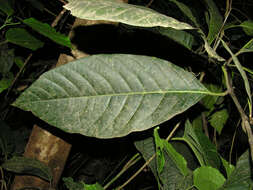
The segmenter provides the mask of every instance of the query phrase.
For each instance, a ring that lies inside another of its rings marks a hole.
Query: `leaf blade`
[[[106,20],[115,22],[119,22],[135,26],[150,27],[158,26],[169,27],[180,30],[187,29],[193,29],[193,27],[186,23],[181,22],[171,17],[166,16],[146,7],[139,6],[123,3],[117,2],[114,0],[106,0],[108,1],[100,0],[72,0],[67,5],[62,6],[68,10],[70,10],[72,15],[78,17],[82,19],[95,20]]]
[[[105,55],[101,54],[81,59],[50,71],[44,74],[24,93],[23,93],[13,105],[25,110],[31,111],[36,115],[50,124],[72,133],[80,133],[84,135],[102,138],[109,138],[123,136],[135,131],[141,131],[157,125],[184,111],[196,103],[209,92],[192,74],[174,65],[167,61],[152,57],[121,54]]]
[[[24,23],[29,26],[36,31],[42,35],[43,35],[48,38],[61,45],[71,48],[71,43],[69,37],[66,36],[56,31],[54,28],[49,25],[45,23],[43,23],[34,18],[30,17],[32,18],[30,18],[23,20]]]

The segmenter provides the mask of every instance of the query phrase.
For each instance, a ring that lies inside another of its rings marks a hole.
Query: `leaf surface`
[[[219,190],[249,190],[253,188],[253,181],[251,176],[252,174],[251,160],[248,149],[239,159],[237,163],[236,162],[236,166],[231,173],[229,177],[224,184]]]
[[[37,116],[50,124],[68,132],[75,133],[101,138],[110,138],[123,136],[135,131],[142,131],[150,128],[168,120],[178,114],[184,111],[199,101],[206,94],[210,93],[192,74],[169,62],[164,60],[152,57],[135,55],[119,54],[108,55],[100,54],[77,60],[48,72],[44,74],[25,91],[16,101],[13,105],[25,110],[31,111]]]
[[[209,45],[210,45],[217,36],[218,35],[223,23],[223,19],[216,5],[213,0],[204,0],[204,1],[206,4],[208,9],[209,15],[210,18],[208,23],[209,27],[209,33],[208,31],[207,41]]]
[[[199,190],[216,190],[222,186],[224,184],[225,180],[224,176],[215,168],[213,168],[209,166],[203,166],[201,167],[196,169],[193,173],[194,184],[198,189]]]
[[[10,28],[6,33],[6,38],[8,42],[18,45],[23,47],[28,48],[34,51],[42,47],[43,47],[44,43],[41,41],[37,39],[26,31],[25,29],[21,28]]]
[[[220,159],[216,149],[215,145],[211,143],[209,139],[202,133],[204,132],[197,130],[199,129],[194,129],[188,119],[185,124],[185,128],[184,135],[182,139],[183,140],[184,139],[191,148],[197,158],[200,163],[201,166],[211,166],[217,168],[221,167],[220,166]]]
[[[42,35],[43,35],[48,38],[61,45],[71,48],[71,43],[69,37],[66,36],[58,32],[52,27],[46,23],[43,23],[39,21],[34,18],[29,18],[22,21],[36,31]]]
[[[155,159],[152,160],[149,165],[150,168],[157,180],[157,182],[161,180],[162,184],[160,187],[161,190],[177,190],[186,189],[192,186],[193,180],[192,172],[187,168],[186,164],[187,164],[185,159],[174,149],[172,145],[167,142],[168,141],[162,140],[164,141],[165,149],[163,153],[164,153],[165,162],[163,171],[158,176],[157,169],[157,165]],[[143,140],[135,142],[135,144],[136,148],[140,151],[144,159],[147,161],[151,158],[154,153],[155,155],[155,143],[153,138],[148,138]],[[196,188],[191,188],[194,189]]]
[[[104,20],[124,23],[129,25],[145,27],[151,27],[158,26],[169,27],[180,30],[187,29],[193,29],[193,27],[186,23],[177,20],[173,18],[159,13],[151,9],[145,7],[133,5],[125,3],[121,3],[114,0],[72,0],[67,4],[63,7],[71,11],[71,14],[82,19],[95,20]]]

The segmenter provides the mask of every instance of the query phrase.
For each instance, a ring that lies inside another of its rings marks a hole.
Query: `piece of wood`
[[[49,166],[51,170],[53,175],[53,179],[52,184],[40,178],[33,176],[15,176],[14,182],[12,186],[12,190],[17,190],[26,187],[33,187],[37,188],[41,190],[47,190],[50,188],[55,188],[59,180],[64,167],[71,148],[71,145],[66,142],[60,138],[45,130],[41,128],[36,125],[34,125],[31,135],[30,135],[28,143],[25,150],[24,157],[35,158],[40,161]]]

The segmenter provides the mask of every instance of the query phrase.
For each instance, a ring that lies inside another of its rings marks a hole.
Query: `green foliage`
[[[198,168],[193,172],[194,186],[198,188],[198,190],[216,190],[220,188],[223,184],[225,182],[225,178],[224,177],[217,169],[207,166],[203,166],[199,168]]]
[[[101,138],[112,138],[126,135],[134,131],[141,131],[152,127],[167,120],[184,111],[199,101],[203,96],[209,92],[192,74],[174,65],[167,61],[152,57],[122,54],[106,55],[102,54],[87,57],[73,62],[45,73],[27,90],[19,97],[13,105],[28,111],[32,111],[36,115],[52,125],[72,133],[80,133],[87,136],[91,136]]]
[[[252,175],[252,169],[251,162],[249,153],[248,149],[239,159],[237,163],[235,168],[230,174],[228,178],[224,184],[219,190],[248,190],[252,189],[253,185],[253,181],[251,177]]]
[[[241,28],[242,26],[244,31],[247,35],[252,36],[253,36],[253,21],[248,20],[243,22],[240,24]]]
[[[13,29],[9,29],[6,33],[6,37],[5,35],[7,41],[14,44],[27,48],[28,48],[34,51],[42,47],[43,47],[44,43],[36,38],[34,37],[30,34],[24,29],[20,28],[11,28]]]
[[[211,125],[211,126],[215,128],[220,135],[221,133],[221,132],[229,116],[227,110],[225,109],[221,109],[223,110],[218,111],[211,115],[211,117],[209,121]]]
[[[173,0],[150,1],[149,5],[141,6],[144,1],[132,1],[140,5],[121,3],[115,0],[70,0],[63,7],[70,11],[72,15],[82,19],[97,20],[103,20],[123,23],[139,29],[149,31],[168,38],[181,45],[194,57],[199,57],[203,64],[201,71],[200,82],[192,72],[186,71],[166,60],[144,55],[120,54],[100,54],[77,60],[55,69],[46,72],[23,93],[12,105],[31,112],[39,118],[56,127],[71,133],[79,133],[86,136],[100,138],[110,138],[121,137],[133,132],[146,130],[161,124],[179,114],[184,112],[200,101],[202,111],[189,114],[189,118],[194,119],[191,125],[187,115],[185,127],[169,142],[159,136],[158,128],[154,128],[154,136],[135,142],[135,146],[151,169],[157,181],[159,190],[245,190],[253,189],[252,173],[253,147],[250,143],[251,159],[248,151],[243,154],[234,166],[219,155],[219,139],[231,114],[231,104],[235,103],[236,108],[240,114],[240,118],[236,120],[230,118],[235,123],[241,118],[243,130],[247,132],[249,142],[253,141],[252,129],[247,123],[252,122],[252,114],[251,81],[253,72],[240,56],[244,53],[253,51],[253,39],[248,38],[253,35],[253,25],[251,19],[245,20],[245,15],[241,18],[237,14],[230,16],[229,4],[224,7],[212,0],[204,0],[199,7],[183,1]],[[70,39],[58,32],[47,23],[30,15],[27,17],[15,11],[17,6],[13,6],[14,1],[0,0],[0,29],[2,33],[0,45],[0,93],[9,88],[14,88],[13,81],[23,74],[27,63],[23,57],[16,53],[16,45],[27,48],[25,51],[35,51],[43,48],[45,43],[30,33],[30,30],[50,39],[54,42],[67,48],[71,48]],[[13,157],[15,150],[10,128],[0,123],[1,130],[0,137],[0,152],[1,170],[22,174],[35,175],[52,182],[52,174],[48,167],[36,160],[22,157]],[[73,178],[63,178],[66,187],[70,190],[100,190],[107,189],[107,185],[103,187],[98,183],[89,185],[84,182],[74,182]],[[188,151],[198,162],[195,167],[191,167],[188,155],[173,143],[176,141],[184,145]],[[233,82],[239,75],[242,79],[236,89],[246,88],[246,93],[241,97],[234,93]],[[47,10],[47,6],[39,1],[26,0],[32,7],[41,12]],[[140,155],[136,154],[121,171],[124,171],[140,159]],[[190,65],[191,61],[185,60],[188,69],[195,71],[196,65]],[[173,7],[178,9],[181,15],[170,16]],[[248,96],[248,109],[243,109],[243,99]],[[177,50],[165,54],[170,55],[178,52],[184,56],[182,52]],[[109,184],[113,183],[123,172],[119,173]],[[182,16],[191,23],[180,20]],[[220,97],[228,94],[233,98]],[[163,12],[161,7],[168,4],[165,9]],[[230,70],[236,75],[230,76]],[[206,87],[202,83],[210,82]],[[226,18],[222,16],[224,9]],[[211,72],[213,76],[205,76]],[[223,75],[217,71],[223,70]],[[130,179],[137,176],[137,172]],[[225,54],[225,49],[230,57]],[[118,189],[123,189],[124,184]],[[203,5],[203,10],[199,8]],[[205,19],[201,18],[205,14]]]
[[[90,185],[86,184],[82,182],[74,182],[72,178],[68,177],[69,178],[63,178],[64,183],[69,190],[104,190],[104,188],[100,185],[98,183]]]
[[[57,43],[63,46],[65,46],[71,48],[71,43],[69,38],[68,37],[57,32],[56,31],[56,30],[49,25],[45,23],[43,23],[39,21],[34,18],[27,18],[29,19],[24,19],[23,22],[24,23],[32,28],[32,29],[45,36]]]

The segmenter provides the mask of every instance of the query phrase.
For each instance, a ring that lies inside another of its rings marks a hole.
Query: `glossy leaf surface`
[[[71,11],[72,15],[82,19],[97,20],[104,20],[124,23],[129,25],[147,27],[161,26],[165,27],[169,27],[180,30],[187,29],[193,29],[193,27],[186,23],[181,22],[173,18],[159,13],[151,9],[145,7],[133,5],[125,3],[118,2],[114,0],[72,0],[67,4],[63,7]]]
[[[142,131],[148,129],[161,123],[184,111],[196,103],[209,92],[192,74],[174,65],[167,61],[152,57],[135,55],[119,54],[108,55],[100,54],[77,60],[73,62],[50,71],[44,74],[28,89],[19,97],[13,105],[25,110],[31,111],[38,117],[52,125],[72,133],[80,133],[87,136],[91,136],[101,138],[110,138],[123,136],[135,131]]]

